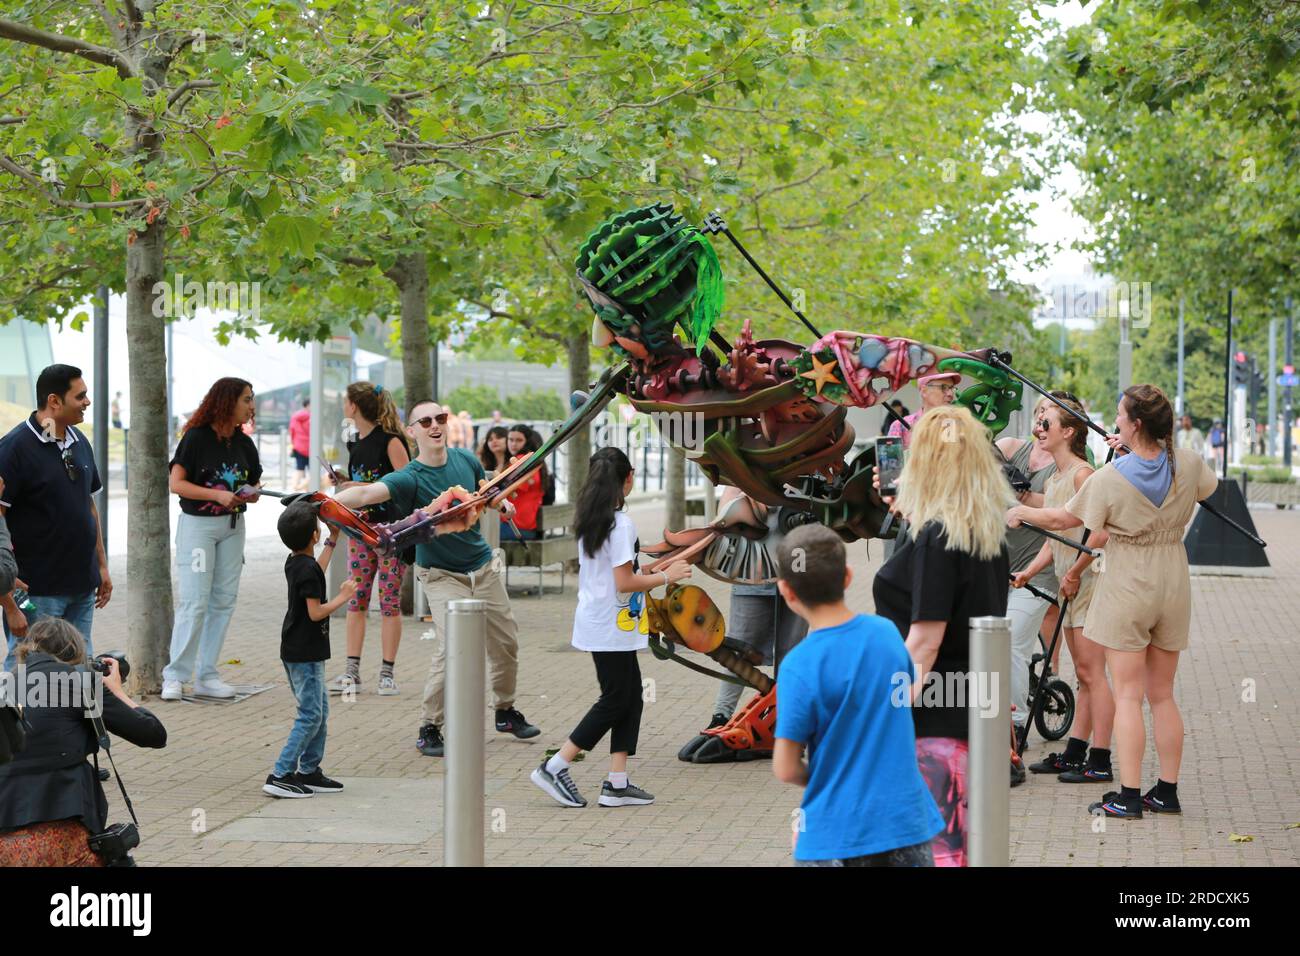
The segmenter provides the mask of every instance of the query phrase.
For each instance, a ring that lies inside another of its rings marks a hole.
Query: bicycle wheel
[[[1042,705],[1035,718],[1035,725],[1041,736],[1047,740],[1055,741],[1064,737],[1071,727],[1075,712],[1075,699],[1073,689],[1061,679],[1053,677],[1047,683],[1043,689],[1044,696]]]

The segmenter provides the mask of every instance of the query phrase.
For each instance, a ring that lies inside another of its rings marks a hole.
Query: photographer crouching
[[[87,662],[84,639],[74,626],[59,618],[43,618],[30,626],[25,641],[16,648],[18,700],[24,703],[21,730],[25,731],[25,744],[0,771],[0,866],[81,866],[132,865],[128,851],[139,843],[134,825],[107,826],[108,803],[97,772],[101,737],[106,748],[110,733],[141,747],[161,748],[166,745],[166,729],[151,712],[135,703],[122,689],[123,661],[106,655]]]

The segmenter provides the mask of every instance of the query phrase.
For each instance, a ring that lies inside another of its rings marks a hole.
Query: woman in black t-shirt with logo
[[[401,636],[401,607],[400,594],[404,567],[397,555],[381,556],[359,541],[348,537],[348,570],[356,584],[356,592],[348,603],[346,632],[347,660],[345,673],[330,683],[329,690],[334,693],[361,689],[360,662],[366,627],[366,616],[373,590],[380,603],[382,656],[377,693],[385,697],[398,694],[393,668]],[[348,480],[336,484],[338,489],[377,481],[385,475],[403,468],[410,462],[409,448],[391,395],[380,386],[362,380],[348,386],[343,404],[344,415],[354,423],[359,437],[348,444],[349,452]],[[405,515],[388,514],[388,503],[361,509],[368,519],[375,522],[394,520]]]
[[[235,697],[235,691],[220,679],[216,666],[236,603],[243,564],[245,525],[242,515],[248,504],[257,501],[262,468],[256,446],[242,428],[255,414],[252,384],[239,378],[227,377],[215,382],[186,426],[170,463],[169,490],[179,496],[181,512],[177,526],[174,558],[179,581],[179,601],[176,610],[168,664],[163,673],[162,700],[181,700],[183,683],[193,679],[195,695],[225,699]]]
[[[872,583],[877,613],[892,621],[904,637],[918,674],[912,706],[917,740],[918,763],[947,825],[932,844],[936,866],[964,866],[966,862],[965,782],[968,751],[968,706],[989,707],[988,696],[997,704],[997,689],[969,669],[969,621],[973,617],[1006,615],[1009,560],[1005,542],[1005,510],[1014,499],[996,457],[987,431],[965,407],[950,405],[928,410],[913,428],[907,460],[899,482],[899,497],[894,507],[909,520],[907,535]]]

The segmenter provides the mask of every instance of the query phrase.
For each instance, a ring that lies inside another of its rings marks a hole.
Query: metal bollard
[[[1005,617],[979,617],[970,619],[969,671],[967,684],[969,749],[967,775],[968,824],[967,847],[968,866],[1009,866],[1010,716],[1010,619]]]
[[[476,599],[461,599],[448,602],[445,622],[446,646],[446,692],[444,810],[444,866],[484,866],[484,797],[485,775],[484,742],[486,601]]]

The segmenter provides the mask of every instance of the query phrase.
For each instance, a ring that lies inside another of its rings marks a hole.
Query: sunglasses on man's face
[[[414,424],[426,429],[430,428],[435,421],[440,425],[445,425],[449,418],[449,414],[444,412],[434,416],[425,416],[415,421]]]

